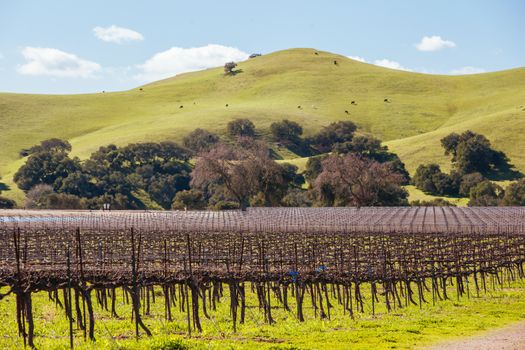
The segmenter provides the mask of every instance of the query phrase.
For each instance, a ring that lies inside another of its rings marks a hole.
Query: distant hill
[[[31,146],[44,139],[57,137],[69,140],[73,146],[73,154],[84,158],[100,146],[112,143],[123,145],[130,142],[170,140],[180,141],[185,134],[199,126],[222,134],[228,121],[240,117],[250,118],[262,134],[268,133],[269,126],[272,122],[286,118],[296,121],[304,126],[306,135],[333,121],[351,120],[358,124],[362,133],[369,133],[383,140],[390,149],[399,154],[411,173],[419,163],[438,162],[445,170],[449,170],[449,159],[444,155],[439,143],[440,138],[451,132],[469,129],[485,134],[496,148],[505,152],[520,171],[525,172],[525,68],[466,76],[446,76],[422,74],[388,69],[352,60],[343,56],[311,49],[291,49],[261,56],[238,63],[239,72],[233,76],[224,76],[222,67],[180,75],[123,92],[68,95],[0,94],[0,121],[2,128],[0,143],[0,174],[5,182],[11,184],[12,173],[24,162],[18,155],[20,150]],[[293,154],[286,152],[282,157],[293,158]],[[10,196],[19,198],[15,190]]]

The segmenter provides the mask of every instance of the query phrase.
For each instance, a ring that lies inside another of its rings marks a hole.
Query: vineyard
[[[85,338],[95,339],[94,302],[118,317],[115,306],[121,299],[132,309],[136,336],[141,332],[152,335],[141,317],[154,302],[163,304],[165,320],[170,321],[176,311],[186,314],[188,335],[202,330],[201,322],[221,302],[228,302],[233,329],[245,322],[248,294],[257,296],[258,308],[268,324],[275,323],[272,313],[276,307],[293,312],[299,321],[305,321],[305,313],[312,312],[316,317],[330,319],[333,308],[340,308],[350,318],[369,309],[373,315],[379,302],[389,311],[414,304],[419,306],[454,297],[476,295],[525,277],[525,208],[400,207],[396,208],[253,208],[246,211],[200,212],[99,212],[77,211],[0,211],[0,299],[12,294],[16,296],[17,321],[19,334],[29,346],[34,347],[32,293],[46,291],[51,301],[62,306],[70,326],[69,336],[73,345],[74,327],[83,330]]]

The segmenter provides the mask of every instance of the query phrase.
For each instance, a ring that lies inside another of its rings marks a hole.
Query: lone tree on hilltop
[[[234,75],[234,70],[237,65],[234,61],[225,63],[224,68],[225,75]]]

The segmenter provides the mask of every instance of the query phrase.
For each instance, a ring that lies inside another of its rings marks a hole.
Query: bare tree
[[[353,154],[348,154],[343,156],[333,155],[322,161],[322,166],[323,170],[314,182],[314,189],[321,202],[326,205],[349,205],[358,206],[397,205],[407,205],[407,195],[406,191],[400,186],[403,181],[403,176],[393,171],[388,164],[384,164]]]
[[[234,74],[234,70],[237,65],[235,62],[227,62],[226,64],[225,62],[224,69],[225,75],[232,75]]]
[[[219,144],[208,151],[200,154],[193,171],[191,185],[203,189],[214,183],[218,183],[224,187],[227,193],[237,200],[242,210],[248,206],[250,197],[261,194],[269,205],[274,204],[279,201],[286,191],[282,188],[286,186],[283,176],[284,169],[269,157],[268,147],[262,141],[245,140],[240,147],[223,144]]]

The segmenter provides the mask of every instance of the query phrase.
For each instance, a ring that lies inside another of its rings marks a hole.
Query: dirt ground
[[[477,336],[456,340],[451,340],[435,345],[429,349],[434,350],[513,350],[525,350],[525,322],[521,322],[507,327],[491,331]]]

